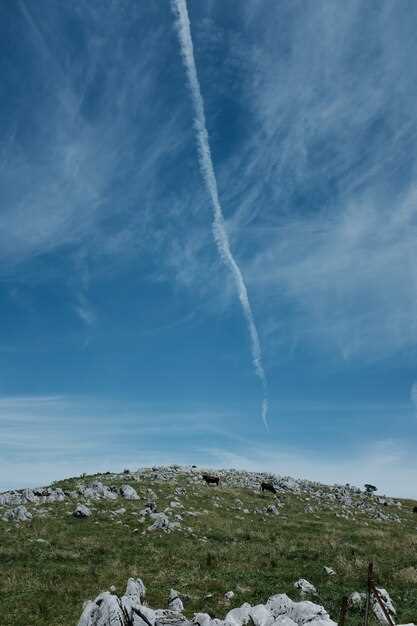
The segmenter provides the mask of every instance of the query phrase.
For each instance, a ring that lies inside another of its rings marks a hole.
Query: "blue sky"
[[[417,496],[417,118],[416,2],[355,1],[347,3],[252,0],[188,2],[192,39],[217,185],[231,250],[246,282],[269,386],[269,434],[261,420],[262,385],[254,372],[248,331],[233,277],[219,256],[212,234],[213,211],[197,158],[194,109],[170,2],[21,0],[0,4],[0,303],[0,488],[35,484],[78,473],[169,462],[234,466],[269,470],[331,482],[373,482],[389,493]]]

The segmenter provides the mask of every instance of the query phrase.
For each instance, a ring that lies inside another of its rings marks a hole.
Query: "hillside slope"
[[[317,588],[318,595],[310,598],[324,606],[334,620],[338,619],[342,595],[365,591],[368,560],[374,560],[377,582],[389,591],[397,610],[398,623],[417,622],[417,516],[412,510],[416,502],[370,496],[350,486],[328,486],[269,475],[229,470],[210,471],[220,477],[220,487],[204,483],[200,469],[172,467],[142,469],[136,472],[78,477],[56,482],[48,488],[0,493],[0,612],[2,626],[72,626],[77,623],[85,600],[114,585],[118,594],[123,594],[128,576],[143,578],[149,589],[147,599],[151,607],[165,607],[170,589],[175,588],[184,600],[186,616],[202,610],[221,618],[232,607],[246,602],[257,604],[278,593],[286,593],[295,600],[300,598],[293,582],[304,577]],[[278,494],[260,492],[260,483],[274,481]],[[348,625],[361,624],[359,609],[349,613]],[[233,590],[234,598],[225,600],[224,593]],[[335,575],[326,574],[325,567],[333,568]]]

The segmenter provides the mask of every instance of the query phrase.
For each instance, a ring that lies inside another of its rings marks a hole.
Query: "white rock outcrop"
[[[396,610],[388,593],[385,589],[381,588],[377,588],[380,597],[388,614],[394,618],[396,614]],[[389,623],[377,599],[373,595],[371,605],[374,614],[379,623],[384,626],[388,625]]]
[[[79,492],[84,498],[96,500],[102,499],[109,500],[116,500],[118,497],[117,493],[111,489],[106,485],[99,481],[95,481],[87,485],[80,485],[78,489]]]
[[[333,568],[326,566],[324,566],[324,572],[329,576],[335,576],[336,574],[335,570]]]
[[[76,508],[73,512],[73,517],[81,519],[91,517],[92,513],[90,509],[85,505],[81,504],[78,504]]]
[[[294,588],[298,590],[303,594],[316,594],[317,592],[316,588],[308,581],[306,579],[300,578],[299,580],[294,583]]]
[[[286,594],[277,594],[270,597],[267,602],[267,606],[275,618],[288,614],[292,606],[293,602]]]
[[[226,615],[224,621],[227,626],[242,626],[248,623],[250,618],[250,612],[251,606],[249,603],[245,603],[241,606],[230,610]]]
[[[138,500],[139,496],[134,488],[129,485],[126,484],[121,487],[120,490],[122,497],[128,500]]]
[[[171,588],[168,601],[168,608],[172,611],[178,612],[182,612],[184,609],[183,603],[177,591]]]
[[[169,596],[169,608],[155,610],[142,604],[145,593],[145,588],[141,579],[129,578],[125,594],[120,598],[113,592],[106,592],[99,594],[95,600],[85,603],[78,626],[193,626],[243,626],[251,622],[256,626],[337,626],[322,606],[306,601],[297,602],[293,601],[285,594],[278,594],[270,597],[266,603],[253,606],[247,603],[228,611],[224,619],[212,618],[206,613],[195,613],[191,623],[182,613],[183,605],[177,590],[171,589]]]
[[[32,514],[27,510],[25,506],[21,505],[9,510],[3,515],[2,519],[5,521],[26,522],[32,520]]]

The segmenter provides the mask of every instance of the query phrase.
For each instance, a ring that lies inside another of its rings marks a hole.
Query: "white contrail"
[[[187,75],[195,112],[194,127],[195,125],[200,170],[211,199],[214,214],[213,227],[214,238],[221,257],[232,273],[235,282],[242,307],[248,326],[251,344],[252,357],[256,373],[262,383],[264,394],[262,405],[262,418],[265,426],[268,431],[267,413],[268,409],[267,392],[267,381],[262,363],[262,356],[258,333],[254,320],[247,290],[242,273],[232,254],[230,246],[218,193],[217,182],[212,161],[205,117],[204,106],[194,57],[193,44],[187,7],[186,0],[172,0],[171,4],[175,16],[182,57]]]

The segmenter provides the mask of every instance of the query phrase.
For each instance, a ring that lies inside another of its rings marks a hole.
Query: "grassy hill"
[[[334,620],[338,619],[342,595],[357,591],[365,591],[368,560],[374,559],[378,583],[389,591],[397,610],[399,623],[415,622],[417,614],[417,515],[411,511],[416,502],[408,501],[381,503],[372,495],[368,499],[353,493],[350,504],[333,497],[335,489],[313,484],[262,495],[256,486],[262,475],[244,475],[224,472],[221,487],[206,486],[197,470],[175,468],[168,472],[147,470],[136,473],[78,477],[53,483],[67,493],[63,502],[25,504],[34,517],[29,521],[18,523],[1,519],[10,506],[0,507],[0,620],[2,626],[73,626],[79,619],[83,601],[114,585],[123,594],[128,576],[140,576],[148,587],[147,600],[152,607],[165,607],[171,586],[186,598],[186,615],[202,610],[223,618],[227,610],[246,601],[254,604],[265,601],[272,594],[284,592],[296,600],[299,596],[292,584],[301,577],[308,579],[318,589],[318,597],[312,599],[324,605]],[[95,480],[116,488],[128,484],[138,492],[140,500],[98,500],[82,497],[75,491]],[[160,512],[168,509],[168,518],[179,521],[180,527],[170,532],[147,530],[152,522],[142,511],[151,498]],[[71,516],[77,503],[86,503],[93,514],[84,520]],[[351,612],[347,623],[353,626],[361,623],[360,613]],[[230,590],[236,592],[232,604],[225,603],[224,593]],[[333,567],[337,575],[328,577],[323,566]],[[278,505],[278,513],[267,511],[269,504]]]

